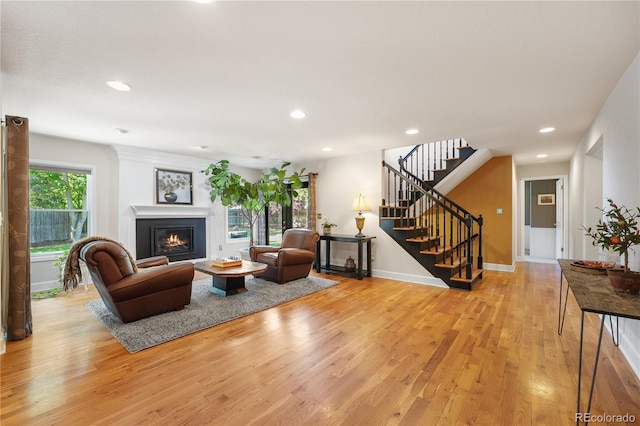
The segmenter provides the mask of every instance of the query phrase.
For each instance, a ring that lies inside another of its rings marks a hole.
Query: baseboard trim
[[[637,378],[640,379],[640,353],[634,346],[626,335],[622,333],[621,337],[621,341],[619,347],[622,353],[626,357],[627,361],[636,375]]]
[[[410,274],[406,274],[388,271],[372,270],[372,276],[377,277],[397,280],[398,281],[402,281],[426,285],[442,288],[449,288],[440,278],[422,276]]]
[[[512,265],[505,264],[483,263],[483,269],[486,270],[500,271],[507,272],[514,272],[516,264],[515,265],[515,261]]]
[[[37,292],[49,290],[57,287],[61,287],[60,281],[52,280],[50,281],[46,281],[35,283],[31,283],[31,287],[30,289],[31,293],[37,293]]]
[[[558,261],[557,259],[545,258],[539,258],[528,256],[519,256],[518,261],[525,262],[538,263],[556,264]]]
[[[640,352],[636,346],[631,341],[628,335],[624,331],[624,324],[620,324],[621,328],[620,339],[618,347],[638,379],[640,379]],[[609,321],[605,321],[605,327],[612,336],[613,334]],[[619,321],[636,321],[634,320],[628,320],[620,317]]]

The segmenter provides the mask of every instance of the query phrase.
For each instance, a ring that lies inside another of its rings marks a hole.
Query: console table
[[[558,334],[562,334],[562,330],[566,311],[566,303],[569,289],[571,289],[581,310],[581,322],[578,375],[576,419],[576,424],[579,425],[582,418],[577,415],[590,412],[604,326],[606,316],[611,316],[640,320],[640,294],[627,294],[614,292],[607,275],[597,275],[571,270],[571,260],[558,259],[561,268],[560,285],[560,297],[558,313]],[[583,358],[584,328],[584,319],[587,312],[595,313],[602,315],[596,352],[590,392],[586,411],[581,411],[581,381]],[[564,313],[562,308],[563,302],[563,275],[567,283],[567,288],[564,297]],[[613,342],[617,344],[615,338]]]
[[[342,266],[330,265],[331,253],[331,242],[343,242],[352,243],[357,245],[357,263],[355,272],[358,280],[362,280],[364,275],[371,277],[371,265],[372,261],[371,252],[371,243],[375,236],[356,237],[347,235],[321,235],[317,243],[316,252],[316,271],[320,273],[323,268],[327,273],[335,272],[344,273],[351,273]],[[323,240],[325,243],[325,264],[323,267],[320,262],[321,254],[321,248]],[[364,247],[366,244],[366,270],[363,269]]]

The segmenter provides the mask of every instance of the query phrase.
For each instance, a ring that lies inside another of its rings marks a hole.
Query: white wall
[[[517,166],[516,172],[518,180],[535,177],[553,176],[564,175],[568,175],[570,170],[570,162],[556,162],[552,163],[542,162],[537,164]]]
[[[173,210],[170,215],[174,217],[205,216],[207,220],[207,257],[212,258],[216,256],[239,256],[238,250],[249,244],[245,242],[226,244],[226,208],[217,200],[213,204],[210,199],[207,176],[201,172],[210,164],[219,161],[192,156],[186,156],[122,146],[114,146],[118,161],[118,201],[117,206],[118,240],[124,243],[135,254],[135,217],[152,217],[147,215],[137,216],[131,206],[141,207],[143,211],[151,212],[155,209],[162,211],[169,209]],[[193,193],[192,198],[192,205],[155,205],[155,168],[192,172]],[[230,165],[231,169],[249,180],[257,179],[260,175],[259,171],[237,167]]]
[[[317,172],[317,212],[322,214],[322,220],[318,221],[318,225],[326,218],[339,225],[331,231],[335,234],[356,235],[355,218],[358,213],[351,210],[351,206],[356,196],[361,193],[366,196],[372,211],[362,213],[366,220],[363,233],[375,236],[372,246],[373,260],[372,268],[374,276],[432,285],[443,286],[442,281],[434,277],[426,270],[379,227],[378,216],[378,208],[381,202],[382,166],[383,153],[379,151],[371,151],[355,155],[297,164],[296,168],[304,167],[308,172]],[[349,255],[354,255],[355,245],[347,243],[333,243],[332,248],[332,263],[342,265]]]
[[[117,197],[116,183],[117,169],[117,157],[110,147],[106,145],[96,144],[34,133],[30,133],[30,161],[44,160],[70,164],[77,164],[91,167],[95,170],[94,181],[95,185],[94,210],[94,232],[98,235],[113,238],[117,238],[117,217],[112,208],[116,203]]]
[[[291,171],[305,168],[307,172],[317,172],[317,212],[322,214],[322,219],[318,221],[318,226],[326,217],[339,226],[333,229],[334,234],[356,235],[357,231],[354,218],[358,214],[350,209],[356,196],[361,193],[366,196],[372,210],[363,214],[366,219],[363,233],[376,236],[372,245],[373,265],[373,275],[414,282],[442,286],[441,280],[434,278],[420,264],[397,245],[378,225],[378,208],[381,198],[381,169],[382,151],[372,151],[351,156],[290,165]],[[214,161],[121,146],[113,148],[117,154],[119,183],[117,217],[118,225],[118,239],[130,245],[134,244],[134,217],[130,205],[153,205],[153,183],[155,167],[192,171],[194,182],[194,207],[211,206],[204,175],[198,172]],[[208,232],[212,252],[209,256],[221,255],[226,256],[238,254],[238,250],[248,243],[227,244],[224,237],[225,233],[224,207],[218,201],[212,205],[212,226]],[[332,256],[335,264],[343,264],[349,255],[354,256],[355,245],[346,243],[333,243]],[[234,171],[251,180],[259,177],[260,171],[232,166]]]
[[[596,223],[584,223],[584,219],[595,206],[591,205],[594,200],[590,199],[589,194],[592,190],[589,160],[585,154],[602,139],[603,146],[602,177],[602,192],[604,197],[613,199],[617,204],[633,208],[640,205],[640,122],[640,55],[638,55],[620,80],[591,126],[571,160],[571,204],[570,225],[573,232],[571,258],[582,257],[590,243],[582,232],[576,231],[584,225],[592,226]],[[620,318],[620,349],[628,360],[638,377],[640,377],[640,321]],[[640,271],[640,257],[636,246],[636,253],[630,256],[630,267],[636,271]]]
[[[29,151],[30,161],[41,162],[52,162],[56,164],[75,165],[92,169],[92,177],[94,184],[94,192],[91,198],[91,208],[94,213],[89,233],[117,239],[117,216],[113,208],[116,204],[117,194],[114,175],[117,176],[117,158],[109,146],[89,143],[34,133],[29,133],[30,144]],[[59,269],[52,264],[57,260],[57,256],[40,256],[31,258],[31,291],[35,292],[59,286]]]
[[[117,240],[121,242],[137,257],[136,248],[136,217],[152,217],[147,214],[168,214],[174,217],[185,217],[192,214],[197,216],[204,215],[207,221],[207,253],[210,257],[212,244],[217,244],[216,237],[220,234],[220,230],[215,229],[213,217],[218,215],[224,218],[222,209],[217,211],[208,198],[208,192],[205,186],[205,175],[199,172],[208,165],[208,161],[202,159],[122,146],[113,146],[118,160],[118,178],[113,180],[117,182],[118,190],[118,200],[116,213],[118,221],[118,231]],[[156,205],[155,194],[155,168],[184,171],[192,174],[193,191],[192,196],[192,206],[184,205]],[[132,206],[139,210],[143,208],[147,215],[137,216]],[[210,210],[203,212],[199,207]],[[195,214],[192,210],[199,210]],[[168,212],[169,209],[176,212]]]
[[[94,191],[92,209],[94,213],[90,234],[114,239],[122,242],[135,254],[135,219],[131,206],[154,206],[154,167],[191,171],[194,185],[193,208],[209,208],[211,217],[207,224],[208,228],[208,257],[238,255],[238,250],[248,243],[227,244],[225,240],[225,218],[226,210],[219,201],[211,203],[206,185],[206,176],[199,172],[218,160],[207,160],[196,156],[192,157],[127,147],[117,147],[30,133],[30,158],[36,161],[40,160],[58,163],[82,165],[93,169]],[[38,291],[58,286],[58,269],[51,265],[56,260],[55,255],[38,259],[31,263],[32,291]],[[232,170],[250,179],[259,177],[259,171],[232,166]],[[187,211],[191,208],[185,205],[183,210]],[[175,206],[176,210],[184,206]]]
[[[135,216],[130,206],[154,206],[154,167],[192,171],[194,184],[193,203],[194,208],[210,207],[211,221],[208,231],[209,257],[236,255],[246,243],[227,244],[225,240],[225,208],[218,202],[211,204],[204,175],[199,171],[218,161],[121,146],[116,147],[35,134],[31,134],[31,157],[36,158],[95,167],[95,225],[93,234],[120,240],[135,254]],[[354,199],[360,192],[367,197],[373,211],[363,213],[366,219],[363,232],[368,235],[375,235],[372,252],[374,258],[373,275],[412,282],[436,285],[443,285],[439,279],[434,278],[416,261],[399,247],[378,225],[378,208],[381,198],[381,162],[383,154],[378,150],[357,155],[293,165],[292,170],[304,167],[309,171],[318,172],[318,212],[339,225],[333,232],[351,235],[357,233],[354,217],[358,214],[350,209]],[[50,288],[57,283],[56,269],[51,267],[52,259],[40,266],[33,264],[34,276],[39,281],[32,283],[38,289]],[[343,264],[347,257],[354,254],[354,245],[337,243],[332,252],[336,263]],[[232,166],[232,170],[249,179],[258,179],[260,171]]]

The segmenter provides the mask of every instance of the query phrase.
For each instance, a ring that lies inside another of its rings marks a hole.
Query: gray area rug
[[[310,276],[281,285],[254,277],[247,277],[245,285],[248,291],[237,295],[222,297],[209,292],[208,289],[211,285],[211,279],[193,281],[191,303],[182,310],[170,312],[126,324],[108,310],[100,298],[86,303],[87,308],[98,318],[111,333],[131,354],[201,330],[302,297],[337,284],[337,282],[317,277]]]

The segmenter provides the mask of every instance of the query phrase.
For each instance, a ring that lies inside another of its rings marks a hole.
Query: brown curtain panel
[[[316,195],[316,181],[318,173],[309,173],[308,176],[309,202],[309,213],[310,217],[309,228],[315,231],[316,227],[317,214]]]
[[[30,289],[30,250],[29,227],[29,142],[28,119],[6,115],[6,174],[8,238],[9,242],[8,253],[9,262],[8,283],[3,283],[7,288],[7,297],[6,328],[8,340],[20,340],[29,336],[32,332],[32,319]]]

